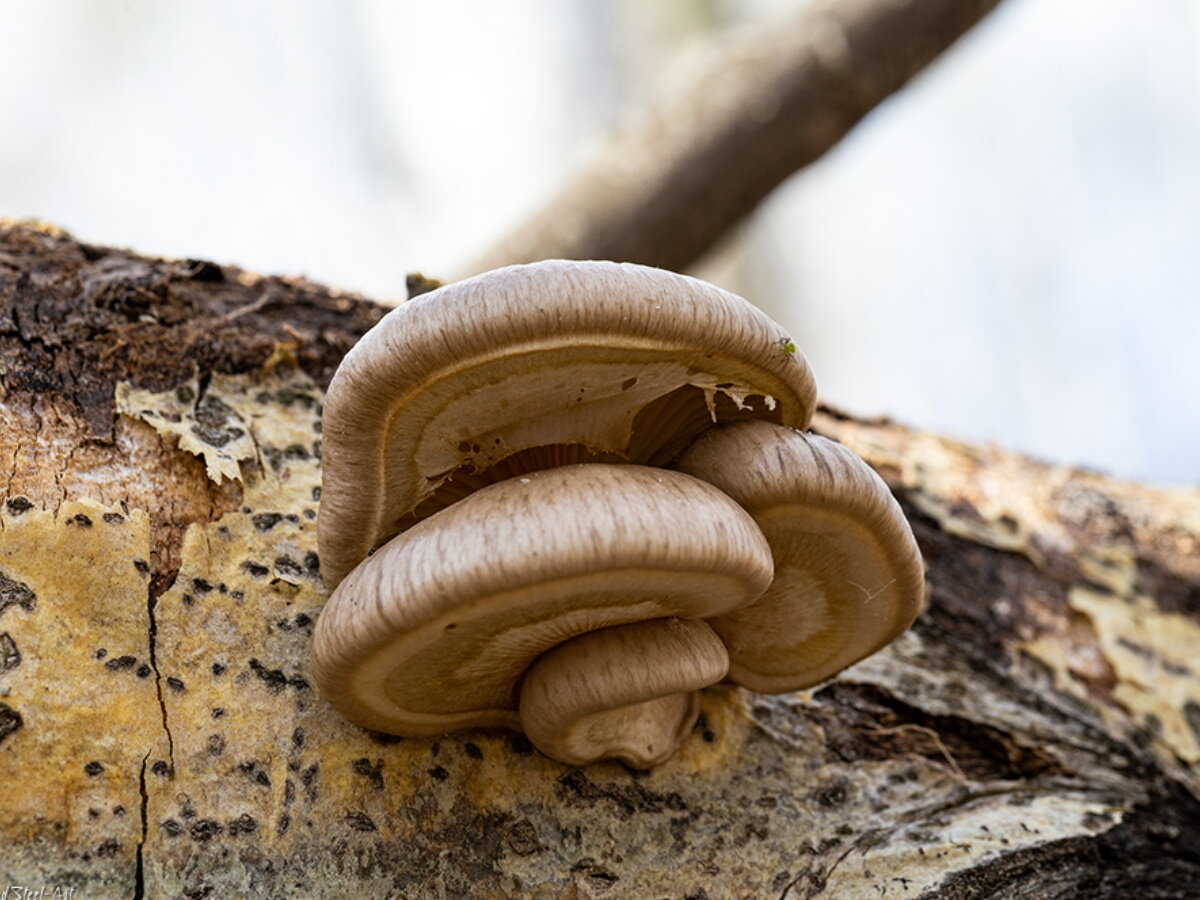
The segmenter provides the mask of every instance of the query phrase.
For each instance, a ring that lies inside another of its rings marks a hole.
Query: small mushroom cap
[[[573,765],[585,765],[604,758],[616,758],[635,768],[649,768],[669,758],[691,730],[699,714],[699,690],[721,681],[727,673],[728,655],[720,639],[703,620],[660,619],[593,631],[572,639],[543,654],[528,671],[521,686],[519,712],[524,731],[539,750],[558,761]]]
[[[769,546],[748,514],[716,488],[682,473],[630,465],[589,464],[556,468],[496,483],[445,509],[393,539],[354,570],[332,594],[316,625],[312,649],[314,678],[322,693],[350,720],[379,731],[421,736],[474,727],[519,727],[518,682],[534,660],[549,649],[588,631],[659,618],[704,618],[752,604],[771,581],[772,565]]]
[[[604,262],[549,261],[497,270],[424,294],[391,312],[346,355],[327,392],[323,425],[323,485],[318,527],[322,573],[330,590],[373,549],[433,511],[488,483],[536,469],[578,462],[619,462],[664,465],[713,422],[751,416],[806,427],[815,405],[815,386],[809,367],[780,326],[743,299],[696,279],[642,266]]]
[[[750,513],[771,544],[775,565],[773,584],[754,604],[709,620],[730,651],[730,679],[753,690],[775,694],[813,686],[887,645],[909,627],[919,611],[924,594],[923,565],[917,544],[902,510],[881,478],[849,449],[827,439],[769,423],[749,421],[707,432],[678,459],[677,468],[719,487]]]

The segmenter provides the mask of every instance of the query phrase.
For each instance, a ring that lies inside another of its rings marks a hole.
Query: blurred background
[[[795,176],[696,271],[752,299],[784,324],[815,368],[824,401],[858,415],[888,415],[906,424],[1138,479],[1200,485],[1200,3],[1192,0],[1009,0],[898,95],[879,107],[824,159]],[[196,4],[109,0],[0,0],[0,215],[48,219],[87,241],[125,246],[153,255],[207,258],[265,273],[297,274],[394,303],[404,298],[405,273],[451,274],[549,196],[626,113],[648,104],[675,67],[715,32],[787,13],[804,0],[615,0],[390,2],[386,0],[217,0]]]

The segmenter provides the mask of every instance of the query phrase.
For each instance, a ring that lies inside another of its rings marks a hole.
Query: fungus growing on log
[[[697,691],[726,677],[755,690],[786,691],[824,679],[895,638],[913,619],[921,597],[921,563],[907,525],[883,483],[847,449],[802,434],[815,406],[815,386],[806,361],[777,324],[741,298],[685,276],[620,263],[555,261],[503,269],[430,292],[392,312],[349,353],[330,385],[325,407],[322,505],[318,522],[322,573],[332,593],[314,632],[313,668],[320,691],[350,720],[379,731],[416,736],[484,726],[523,730],[544,754],[574,765],[615,757],[640,768],[659,764],[673,753],[697,720]]]

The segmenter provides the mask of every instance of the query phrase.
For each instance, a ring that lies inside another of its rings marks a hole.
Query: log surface
[[[1149,488],[825,410],[815,429],[852,447],[883,474],[911,517],[928,566],[929,607],[896,645],[815,690],[767,698],[729,687],[705,692],[701,722],[676,759],[647,774],[609,763],[576,770],[544,759],[520,736],[471,732],[434,740],[402,740],[369,733],[343,722],[311,688],[306,650],[323,600],[316,555],[322,389],[341,355],[386,309],[297,280],[261,277],[203,262],[158,260],[81,244],[52,228],[6,223],[0,229],[0,887],[77,887],[77,897],[343,896],[352,891],[411,897],[1144,898],[1200,896],[1200,552],[1200,491]]]

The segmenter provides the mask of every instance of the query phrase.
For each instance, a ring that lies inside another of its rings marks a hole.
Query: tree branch
[[[464,276],[503,265],[545,258],[614,259],[683,270],[692,264],[793,172],[821,157],[870,111],[894,93],[999,4],[1000,0],[818,0],[789,18],[739,30],[717,40],[686,86],[630,120],[561,191],[528,219],[467,267]]]

